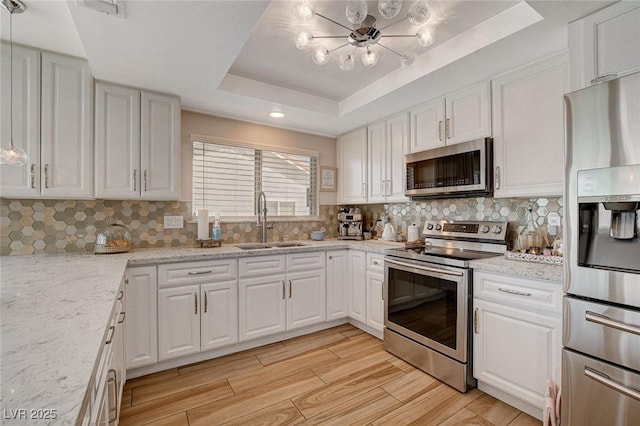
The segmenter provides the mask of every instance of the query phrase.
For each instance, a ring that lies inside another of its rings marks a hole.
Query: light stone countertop
[[[502,256],[478,260],[470,261],[470,267],[477,271],[494,272],[526,278],[555,282],[561,284],[563,281],[563,266],[529,262],[512,260],[507,260]]]
[[[248,256],[282,254],[294,252],[341,249],[347,248],[383,254],[386,249],[404,245],[400,243],[373,240],[363,241],[328,241],[302,241],[305,247],[245,251],[231,245],[207,249],[188,247],[135,250],[129,253],[106,255],[76,254],[8,256],[0,257],[0,288],[1,328],[0,342],[1,404],[5,410],[29,409],[55,409],[57,414],[54,424],[74,424],[79,415],[94,367],[103,344],[103,339],[125,267],[130,266]]]

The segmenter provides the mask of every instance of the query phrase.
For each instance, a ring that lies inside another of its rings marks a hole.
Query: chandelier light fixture
[[[321,65],[327,64],[332,53],[344,48],[351,48],[348,52],[342,53],[338,59],[339,68],[344,71],[351,71],[355,66],[356,56],[358,52],[362,66],[369,68],[375,66],[379,60],[378,46],[383,49],[399,57],[403,66],[409,66],[415,61],[415,54],[400,53],[381,43],[383,38],[415,38],[419,46],[426,47],[434,43],[435,37],[433,30],[427,23],[430,17],[429,8],[425,0],[418,0],[411,4],[405,17],[380,29],[376,24],[376,18],[369,14],[367,2],[363,0],[352,0],[347,2],[345,16],[348,22],[352,24],[352,28],[315,11],[311,0],[297,0],[294,5],[293,13],[300,23],[307,24],[316,16],[334,24],[349,32],[345,35],[316,35],[305,29],[296,34],[295,43],[296,49],[305,50],[311,49],[311,56],[314,63]],[[400,14],[402,7],[402,0],[378,0],[378,11],[381,18],[392,19]],[[419,27],[414,34],[388,34],[387,32],[392,26],[405,21],[409,22],[412,26]],[[329,49],[320,42],[314,43],[324,39],[344,39],[345,43],[333,49]]]
[[[10,103],[10,138],[8,147],[3,145],[0,149],[0,164],[5,165],[23,166],[28,160],[28,155],[22,148],[14,146],[13,133],[13,49],[12,26],[12,17],[14,13],[21,13],[26,10],[26,6],[19,0],[2,0],[0,4],[10,13],[9,22],[10,46],[10,77],[9,81]]]

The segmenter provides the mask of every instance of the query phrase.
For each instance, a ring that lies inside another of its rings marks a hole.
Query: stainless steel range
[[[476,384],[472,376],[470,323],[472,303],[472,274],[468,264],[472,260],[498,256],[506,251],[506,222],[468,221],[427,221],[424,227],[425,245],[385,250],[385,280],[384,284],[385,316],[384,344],[387,350],[460,391],[465,392]]]

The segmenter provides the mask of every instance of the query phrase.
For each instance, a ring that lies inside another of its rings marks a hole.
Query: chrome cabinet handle
[[[385,299],[384,297],[384,282],[382,282],[381,287],[381,300],[385,301],[383,300]]]
[[[498,166],[496,166],[495,173],[495,187],[496,189],[500,189],[500,167]]]
[[[200,275],[212,273],[212,270],[207,270],[205,271],[194,271],[188,272],[188,275]]]
[[[589,311],[586,311],[585,316],[585,320],[619,330],[637,335],[640,335],[640,326],[639,326],[618,321],[604,315]]]
[[[45,188],[49,188],[48,184],[49,178],[49,165],[47,164],[46,163],[44,167],[45,183]]]
[[[125,280],[124,281],[127,286],[129,283],[129,278],[125,278]]]
[[[143,172],[144,189],[145,193],[147,190],[147,172],[146,168]]]
[[[285,287],[285,282],[286,281],[282,280],[282,299],[284,300],[286,296],[285,293],[286,292]]]
[[[197,293],[194,293],[194,314],[196,314],[197,316],[198,310],[198,297]]]
[[[478,308],[475,308],[474,310],[473,323],[474,334],[479,334],[478,327]]]
[[[448,140],[449,139],[451,138],[450,133],[450,119],[448,118],[446,119],[445,132],[445,136]]]
[[[137,191],[137,169],[134,169],[133,172],[133,191]]]
[[[208,294],[206,291],[204,294],[204,313],[207,313],[208,307]]]
[[[117,300],[119,301],[122,300],[122,299],[124,295],[124,291],[122,290],[120,290],[119,293]]]
[[[124,323],[126,315],[126,312],[124,311],[120,313],[121,317],[121,318],[118,322],[118,324],[120,324]]]
[[[441,141],[442,141],[442,120],[439,120],[438,125],[438,140]]]
[[[109,377],[106,382],[113,385],[113,401],[115,406],[109,408],[109,423],[115,422],[119,417],[118,413],[117,392],[117,371],[114,369],[109,369],[107,374],[113,373],[113,377]],[[115,414],[113,418],[111,418],[112,411]]]
[[[289,280],[289,297],[291,300],[292,296],[292,282],[293,281]]]
[[[530,297],[533,295],[530,293],[520,292],[520,291],[502,288],[498,288],[499,291],[504,292],[510,294],[522,296]]]
[[[584,372],[585,376],[593,380],[618,392],[636,400],[640,402],[640,391],[635,390],[620,383],[612,379],[607,375],[603,373],[593,369],[589,367],[585,367]]]
[[[112,343],[114,338],[115,332],[115,326],[110,326],[109,329],[111,333],[111,335],[109,336],[105,342],[105,345],[108,345]]]
[[[32,163],[30,169],[30,176],[31,188],[34,189],[35,189],[35,163]]]

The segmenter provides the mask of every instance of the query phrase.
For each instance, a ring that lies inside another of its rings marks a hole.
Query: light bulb
[[[309,22],[313,17],[315,13],[312,4],[310,0],[297,0],[294,5],[294,14],[299,22],[305,24]]]
[[[366,51],[361,57],[361,60],[363,65],[366,67],[371,67],[375,66],[378,62],[379,58],[379,56],[375,51],[371,51],[368,47]]]
[[[414,54],[406,54],[401,56],[401,63],[403,67],[407,67],[411,66],[414,62],[416,57]]]
[[[326,48],[322,46],[317,46],[312,52],[312,61],[318,65],[324,65],[328,62],[329,58],[329,52]]]
[[[368,8],[367,4],[365,0],[352,0],[347,3],[345,14],[348,21],[353,24],[358,24],[362,23],[365,19],[368,13]]]
[[[420,0],[413,3],[409,9],[407,17],[409,21],[412,25],[419,26],[425,24],[428,20],[430,16],[430,12],[427,4],[425,0]]]
[[[313,38],[312,34],[308,31],[304,31],[300,32],[297,36],[295,42],[296,48],[300,50],[306,50],[310,45],[313,39]]]
[[[389,19],[396,17],[399,13],[402,7],[402,0],[379,0],[378,5],[378,11],[384,18]]]
[[[355,65],[355,61],[353,55],[349,53],[345,54],[342,54],[339,58],[339,68],[344,71],[349,71],[353,69]]]
[[[434,43],[435,39],[434,33],[431,29],[427,27],[423,27],[417,32],[416,37],[419,45],[423,47],[425,47],[429,46]]]

